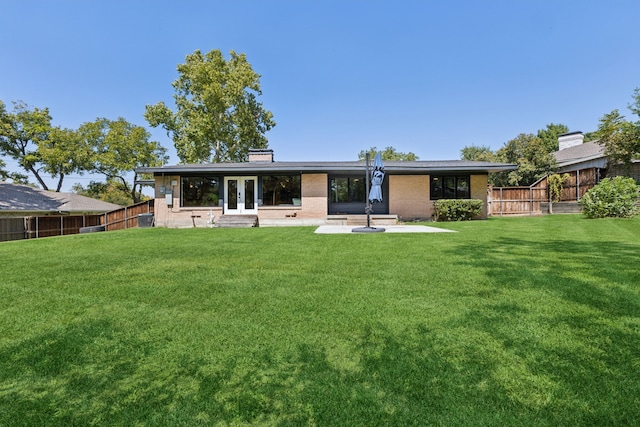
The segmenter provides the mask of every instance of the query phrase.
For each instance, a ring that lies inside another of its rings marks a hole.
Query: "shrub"
[[[618,176],[613,178],[605,178],[597,185],[585,193],[579,202],[583,212],[588,218],[621,217],[632,217],[637,214],[636,204],[638,199],[638,186],[632,178]]]
[[[567,173],[562,175],[556,174],[549,175],[547,180],[549,189],[550,198],[552,202],[559,202],[561,199],[563,187],[566,182],[571,176]]]
[[[434,216],[436,221],[454,221],[469,220],[481,214],[484,201],[475,199],[442,199],[434,202]]]

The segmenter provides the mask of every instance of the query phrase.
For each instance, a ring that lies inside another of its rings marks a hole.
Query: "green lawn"
[[[0,426],[170,425],[316,425],[320,426],[425,425],[549,425],[640,425],[640,220],[587,220],[577,214],[438,224],[459,233],[316,235],[311,228],[206,229],[141,229],[1,243],[0,248]]]

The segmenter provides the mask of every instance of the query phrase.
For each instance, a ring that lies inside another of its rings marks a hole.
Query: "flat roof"
[[[136,173],[170,174],[219,173],[225,174],[271,173],[279,172],[286,173],[331,173],[360,172],[365,169],[365,161],[320,161],[298,162],[275,161],[269,162],[215,163],[172,165],[157,167],[142,167],[136,169]],[[507,171],[517,169],[517,165],[513,164],[459,160],[435,160],[431,161],[383,161],[386,173],[401,174],[421,174],[463,172],[482,172],[486,173]]]

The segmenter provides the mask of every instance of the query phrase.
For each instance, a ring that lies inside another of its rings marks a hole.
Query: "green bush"
[[[637,214],[638,186],[632,178],[618,176],[613,178],[605,178],[597,185],[585,193],[579,202],[583,213],[589,218],[620,217],[626,218],[631,217]]]
[[[442,199],[434,202],[434,217],[436,221],[456,221],[469,220],[480,215],[482,211],[483,201],[475,199]]]

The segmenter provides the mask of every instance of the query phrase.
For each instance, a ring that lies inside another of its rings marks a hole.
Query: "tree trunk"
[[[56,192],[60,192],[62,187],[63,180],[65,176],[64,173],[60,173],[60,176],[57,187]]]
[[[30,166],[29,169],[34,175],[37,180],[40,184],[44,190],[48,191],[49,189],[48,187],[41,177],[38,171],[32,166]]]

